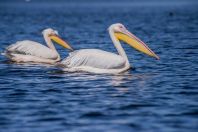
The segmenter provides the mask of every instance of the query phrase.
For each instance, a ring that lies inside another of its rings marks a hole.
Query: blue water
[[[75,49],[90,48],[98,48],[112,52],[116,52],[108,35],[107,29],[112,23],[121,22],[132,32],[148,44],[150,48],[160,56],[161,60],[156,60],[140,53],[136,51],[127,45],[123,44],[129,58],[130,63],[134,68],[125,73],[117,75],[101,75],[85,73],[71,73],[63,72],[60,68],[49,65],[15,64],[6,59],[4,56],[0,56],[0,131],[19,132],[43,132],[66,131],[108,131],[117,132],[121,131],[128,132],[134,131],[187,132],[196,132],[198,128],[198,93],[197,89],[198,81],[198,12],[197,3],[156,3],[158,4],[142,3],[100,3],[91,4],[53,3],[48,4],[44,3],[41,4],[30,2],[28,3],[4,3],[0,5],[0,51],[2,52],[8,45],[20,40],[28,39],[44,43],[41,31],[45,28],[50,27],[58,30],[61,37],[69,42]],[[69,52],[61,47],[57,46],[59,52],[64,59]]]

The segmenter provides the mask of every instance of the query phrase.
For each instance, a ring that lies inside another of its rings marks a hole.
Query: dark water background
[[[132,32],[144,41],[160,56],[161,60],[158,61],[140,53],[131,48],[127,45],[123,44],[129,58],[131,64],[136,68],[120,75],[100,75],[85,73],[64,73],[59,68],[48,65],[31,65],[15,64],[8,61],[4,56],[0,56],[0,131],[19,132],[43,132],[66,131],[111,131],[115,132],[122,131],[133,131],[188,132],[197,131],[198,127],[198,93],[197,89],[198,73],[198,8],[197,3],[184,2],[154,3],[135,3],[131,2],[109,3],[94,3],[90,4],[78,3],[36,3],[32,2],[26,3],[0,3],[0,51],[2,52],[6,46],[20,40],[28,39],[44,43],[41,31],[45,28],[50,27],[58,30],[61,36],[77,49],[86,48],[100,48],[112,52],[116,52],[108,35],[107,29],[112,23],[121,22]],[[67,56],[68,52],[57,45],[58,50],[63,58]]]

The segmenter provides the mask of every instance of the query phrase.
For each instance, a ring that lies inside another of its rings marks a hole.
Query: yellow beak
[[[73,51],[73,48],[66,42],[59,37],[60,36],[55,35],[51,35],[49,36],[50,38],[51,39],[57,43],[65,48],[69,49],[69,50]]]
[[[137,50],[142,52],[157,59],[159,59],[159,58],[147,45],[134,35],[127,30],[126,30],[122,32],[116,32],[115,35],[118,40],[121,40],[133,47]]]

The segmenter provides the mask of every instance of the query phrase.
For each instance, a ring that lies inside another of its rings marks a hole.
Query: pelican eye
[[[55,35],[57,34],[52,33],[48,35],[50,37]]]

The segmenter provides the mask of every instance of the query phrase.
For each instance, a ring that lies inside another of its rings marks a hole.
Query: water
[[[93,4],[89,5],[81,3],[75,4],[69,3],[50,4],[29,2],[24,4],[1,4],[0,13],[0,45],[0,50],[3,51],[6,46],[20,40],[28,39],[44,43],[41,32],[44,28],[50,27],[58,30],[63,39],[67,40],[75,49],[88,48],[98,48],[116,53],[108,34],[107,29],[112,23],[121,22],[132,32],[148,44],[150,48],[160,56],[161,60],[158,61],[136,51],[127,45],[123,44],[129,58],[131,65],[136,68],[120,75],[101,75],[85,73],[65,73],[59,68],[48,65],[17,64],[9,62],[4,56],[0,56],[0,131],[8,131],[13,132],[18,131],[23,132],[80,131],[161,131],[179,132],[194,131],[198,130],[198,109],[197,100],[198,62],[197,58],[198,52],[198,9],[196,4],[189,3],[161,4],[137,4],[129,3]],[[59,52],[62,58],[67,56],[69,52],[61,47],[57,46]]]

